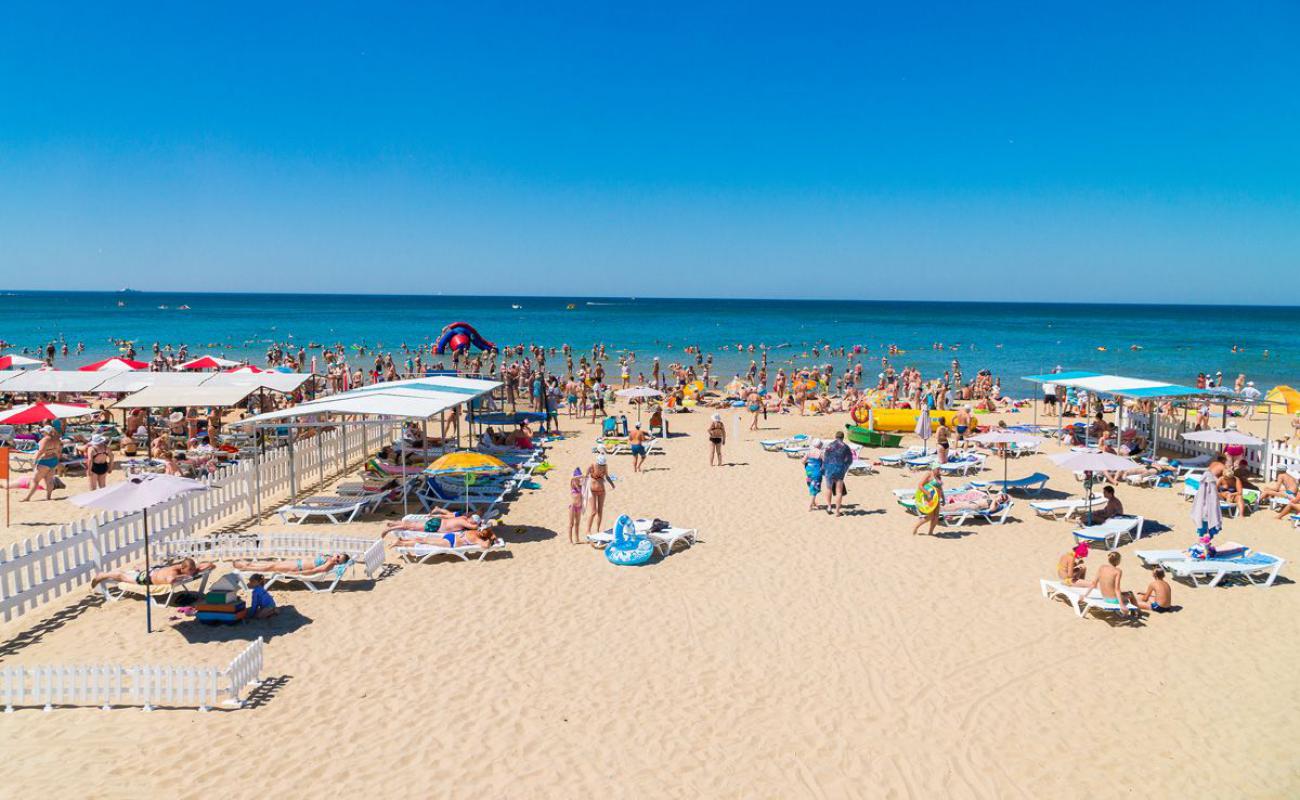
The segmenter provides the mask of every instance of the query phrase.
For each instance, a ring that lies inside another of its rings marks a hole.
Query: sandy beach
[[[699,530],[700,543],[640,569],[614,568],[597,550],[565,543],[566,474],[590,463],[591,425],[566,421],[569,437],[550,446],[551,476],[510,506],[503,529],[510,550],[480,563],[391,564],[381,580],[353,582],[332,595],[276,589],[280,617],[225,629],[155,616],[162,629],[146,637],[141,603],[69,599],[0,627],[0,663],[124,662],[218,664],[258,635],[268,638],[265,682],[243,710],[23,709],[0,716],[7,757],[6,792],[119,797],[162,792],[181,798],[269,791],[421,797],[1087,797],[1117,791],[1150,796],[1284,797],[1300,791],[1300,772],[1290,734],[1300,689],[1288,675],[1299,648],[1300,599],[1290,579],[1270,588],[1174,588],[1178,613],[1150,616],[1135,627],[1076,617],[1064,603],[1044,600],[1037,589],[1070,542],[1071,523],[1037,519],[1020,500],[1007,525],[941,528],[938,537],[909,535],[914,518],[895,505],[888,490],[914,484],[914,475],[893,470],[848,479],[850,509],[841,519],[807,511],[799,462],[761,449],[756,440],[800,432],[830,436],[844,417],[778,416],[728,442],[726,467],[708,468],[702,412],[673,417],[673,436],[643,474],[633,475],[628,456],[613,457],[609,515],[655,516]],[[1148,577],[1131,552],[1191,544],[1189,507],[1173,490],[1123,488],[1127,510],[1173,529],[1123,547],[1126,588],[1141,589]],[[1292,560],[1295,529],[1261,513],[1227,521],[1225,536]],[[1081,485],[1039,455],[1013,462],[1011,473],[1048,472],[1054,489],[1077,495]],[[72,517],[69,503],[16,505],[19,523]],[[344,526],[309,524],[298,530],[377,536],[387,512]],[[267,519],[257,529],[284,528]]]

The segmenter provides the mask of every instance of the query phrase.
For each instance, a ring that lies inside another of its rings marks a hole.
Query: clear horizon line
[[[741,297],[720,295],[708,296],[674,296],[650,294],[626,295],[453,293],[446,292],[426,294],[381,292],[331,291],[302,292],[298,291],[225,291],[170,289],[166,290],[106,289],[34,289],[0,288],[0,293],[17,294],[126,294],[151,295],[182,294],[228,296],[246,295],[305,296],[427,297],[526,299],[627,300],[735,301],[740,302],[862,303],[867,304],[913,303],[1017,305],[1104,306],[1135,306],[1237,308],[1300,308],[1300,304],[1264,303],[1192,303],[1137,301],[1088,301],[977,299],[966,300],[923,298],[918,299],[900,298],[865,299],[810,297]]]

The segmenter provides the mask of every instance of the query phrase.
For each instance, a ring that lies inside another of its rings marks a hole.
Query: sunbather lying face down
[[[283,573],[309,575],[324,573],[350,562],[350,557],[345,554],[336,554],[328,556],[322,556],[276,561],[263,561],[237,560],[232,563],[235,568],[242,571]]]
[[[401,546],[426,545],[449,548],[476,545],[486,550],[497,542],[497,537],[491,528],[470,528],[455,532],[447,531],[427,536],[416,536],[396,539],[396,545]]]
[[[196,563],[192,558],[186,558],[175,564],[151,567],[148,571],[141,569],[123,569],[104,571],[92,576],[91,588],[96,588],[101,583],[106,581],[142,585],[169,585],[193,576],[202,571],[212,569],[215,565],[210,562]]]
[[[944,496],[943,511],[987,511],[997,507],[1006,500],[1006,494],[993,495],[977,490],[960,492]]]

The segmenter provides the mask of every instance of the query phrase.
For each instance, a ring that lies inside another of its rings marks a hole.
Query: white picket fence
[[[1185,425],[1182,419],[1158,415],[1156,427],[1159,449],[1192,456],[1220,454],[1224,449],[1221,445],[1192,441],[1183,438],[1182,433],[1194,431],[1195,427],[1190,422]],[[1268,445],[1266,457],[1264,446],[1245,447],[1245,459],[1252,470],[1269,481],[1274,480],[1279,471],[1300,467],[1300,450],[1273,442]],[[1125,411],[1125,422],[1130,422],[1150,439],[1152,435],[1150,416],[1143,413]]]
[[[172,539],[161,546],[157,551],[167,558],[191,557],[198,561],[277,560],[314,557],[326,553],[342,553],[351,557],[354,563],[362,565],[368,577],[374,577],[382,568],[385,559],[382,539],[331,535],[324,536],[307,533],[273,533],[249,532],[191,539]]]
[[[264,641],[259,637],[234,658],[225,669],[147,665],[134,666],[102,665],[0,666],[0,698],[7,714],[17,707],[41,705],[48,712],[56,706],[77,705],[96,705],[107,710],[115,706],[142,706],[147,712],[155,706],[176,707],[196,707],[203,712],[220,702],[237,707],[242,705],[241,695],[245,687],[259,684],[264,661]]]
[[[339,428],[296,443],[293,448],[281,447],[222,468],[204,480],[209,490],[184,494],[149,509],[149,532],[151,544],[164,545],[170,540],[192,538],[220,522],[251,518],[304,485],[360,464],[385,442],[390,441],[396,429],[395,425],[363,426],[358,430]],[[0,552],[0,614],[7,622],[84,585],[95,571],[143,561],[144,535],[142,514],[102,514],[54,528]]]

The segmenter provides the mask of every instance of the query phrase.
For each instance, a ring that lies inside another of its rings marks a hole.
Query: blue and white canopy
[[[1171,398],[1213,394],[1209,390],[1157,381],[1081,371],[1072,371],[1026,376],[1022,380],[1040,384],[1051,384],[1088,391],[1093,393],[1143,399]]]

